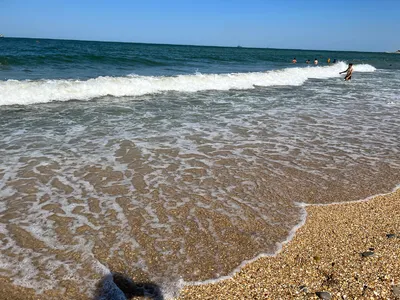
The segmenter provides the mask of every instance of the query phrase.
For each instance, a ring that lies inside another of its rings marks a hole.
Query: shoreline
[[[292,241],[299,229],[303,227],[306,224],[308,217],[307,207],[320,206],[324,207],[337,205],[348,204],[355,204],[360,203],[367,202],[377,197],[385,197],[397,192],[400,188],[400,184],[395,186],[392,190],[386,193],[381,193],[366,197],[361,199],[344,202],[320,203],[314,203],[316,204],[300,202],[295,202],[296,205],[302,209],[301,214],[301,221],[297,224],[290,230],[286,239],[281,242],[277,242],[277,250],[273,253],[269,254],[267,253],[262,253],[253,258],[244,261],[231,272],[227,275],[219,277],[215,279],[209,279],[202,281],[188,282],[184,283],[185,287],[181,289],[183,289],[187,286],[193,286],[211,284],[215,284],[221,281],[227,280],[231,278],[241,271],[245,267],[250,264],[262,258],[273,258],[279,255],[285,247]]]
[[[315,204],[297,203],[304,209],[302,219],[290,232],[287,239],[279,244],[277,251],[273,254],[261,254],[250,260],[245,261],[227,276],[200,282],[192,282],[182,288],[176,300],[201,299],[319,299],[315,292],[329,292],[333,299],[400,299],[400,184],[390,192],[348,202],[337,202],[326,204]],[[49,290],[37,295],[33,289],[13,285],[9,279],[0,276],[0,299],[40,299],[44,296],[50,299],[93,299],[89,296],[80,294],[78,287],[73,282],[63,287],[64,291]],[[363,257],[362,253],[374,252]],[[135,297],[131,299],[143,299],[143,297]]]
[[[396,186],[392,191],[386,194],[380,194],[349,202],[338,202],[326,204],[300,204],[307,212],[305,220],[295,227],[294,236],[282,242],[282,248],[272,255],[262,254],[251,260],[243,263],[228,276],[200,283],[191,283],[183,288],[178,299],[182,300],[191,299],[320,299],[315,293],[320,292],[329,292],[333,299],[354,299],[358,297],[371,299],[400,299],[400,186]],[[368,230],[368,235],[363,235],[363,230]],[[326,231],[332,233],[327,236]]]

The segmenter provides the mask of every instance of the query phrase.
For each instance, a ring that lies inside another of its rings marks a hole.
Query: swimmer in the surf
[[[351,63],[349,63],[348,67],[345,71],[338,73],[341,74],[347,72],[344,80],[347,81],[351,79],[353,70],[353,64]]]

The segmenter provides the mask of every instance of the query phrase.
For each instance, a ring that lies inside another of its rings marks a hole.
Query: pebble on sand
[[[329,300],[332,298],[331,294],[328,292],[322,291],[324,292],[316,292],[316,294],[320,299]]]
[[[361,253],[361,256],[364,257],[371,257],[375,255],[376,254],[372,251],[368,251]]]

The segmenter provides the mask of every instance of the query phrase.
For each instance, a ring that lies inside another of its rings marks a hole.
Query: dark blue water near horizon
[[[400,69],[400,55],[389,53],[312,50],[279,49],[235,47],[197,46],[184,45],[150,44],[88,41],[20,38],[1,38],[0,43],[0,80],[12,79],[16,80],[61,79],[87,79],[102,76],[125,76],[133,74],[144,76],[172,76],[176,75],[202,73],[206,74],[215,73],[256,72],[292,67],[291,61],[295,56],[298,62],[297,66],[305,65],[305,60],[310,59],[312,63],[316,57],[319,61],[319,65],[327,65],[327,59],[369,64],[382,69]]]

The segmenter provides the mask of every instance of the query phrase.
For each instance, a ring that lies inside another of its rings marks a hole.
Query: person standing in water
[[[294,57],[294,60],[293,58],[292,63],[295,63],[293,64],[297,63],[296,57]]]
[[[351,80],[353,69],[353,64],[351,63],[349,63],[348,67],[345,71],[338,73],[341,74],[347,72],[344,80],[346,81]]]
[[[331,60],[329,57],[327,60],[328,65],[329,63],[330,65]]]
[[[314,63],[314,65],[318,65],[318,62],[317,58],[315,58]]]

